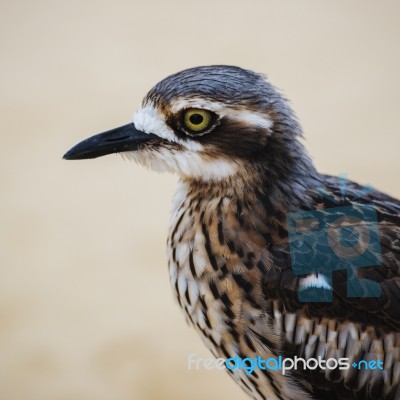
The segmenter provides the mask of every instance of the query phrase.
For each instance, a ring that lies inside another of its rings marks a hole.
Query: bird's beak
[[[131,123],[106,132],[95,135],[79,143],[69,150],[63,157],[64,159],[71,160],[95,158],[109,154],[136,150],[147,141],[158,138],[156,135],[146,133],[136,129],[133,123]]]

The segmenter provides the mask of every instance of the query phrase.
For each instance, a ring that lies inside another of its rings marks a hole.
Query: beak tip
[[[71,150],[74,150],[72,149],[68,151],[63,155],[62,159],[63,158],[65,160],[71,160],[76,159],[78,158],[74,157],[74,155],[76,156],[75,152]]]
[[[81,151],[82,150],[78,147],[79,145],[78,143],[78,145],[72,148],[65,153],[62,158],[65,160],[79,160],[91,158],[95,158],[96,157],[87,153],[89,152]]]

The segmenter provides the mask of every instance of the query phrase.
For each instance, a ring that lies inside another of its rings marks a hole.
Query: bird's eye
[[[207,110],[195,108],[191,108],[184,111],[182,121],[184,127],[189,133],[196,134],[203,133],[209,129],[214,122],[214,114]]]

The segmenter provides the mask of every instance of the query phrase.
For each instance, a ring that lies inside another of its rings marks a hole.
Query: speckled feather
[[[350,299],[337,289],[332,303],[298,303],[297,296],[299,277],[292,274],[285,224],[269,224],[262,196],[252,192],[238,194],[233,186],[229,191],[221,190],[220,185],[203,187],[192,182],[182,182],[178,190],[169,239],[169,264],[171,280],[178,302],[185,312],[189,321],[201,334],[206,344],[216,356],[226,358],[238,355],[243,358],[260,355],[264,358],[281,355],[307,358],[320,356],[324,359],[346,357],[352,362],[365,358],[385,360],[385,370],[359,371],[357,375],[353,369],[341,371],[299,371],[283,377],[280,371],[257,371],[248,377],[243,371],[236,371],[232,374],[246,392],[256,399],[316,398],[320,398],[361,399],[394,399],[399,396],[397,389],[400,377],[399,290],[398,258],[400,231],[396,226],[388,226],[400,211],[400,206],[396,201],[376,192],[369,196],[368,201],[376,200],[376,205],[380,204],[379,215],[383,243],[388,242],[388,246],[384,247],[384,265],[379,268],[379,277],[384,295],[377,299]],[[326,188],[334,195],[340,196],[335,178],[324,177]],[[377,268],[362,269],[362,276],[377,279]],[[313,202],[333,206],[314,193]],[[334,288],[346,281],[346,277],[338,273]],[[350,185],[349,196],[360,188]],[[387,213],[391,208],[395,213]]]

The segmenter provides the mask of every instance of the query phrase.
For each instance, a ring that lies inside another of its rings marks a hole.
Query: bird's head
[[[185,70],[165,78],[151,89],[134,115],[132,123],[89,138],[78,144],[65,154],[65,159],[79,159],[94,158],[112,153],[120,153],[158,171],[168,170],[187,178],[218,181],[234,175],[239,171],[267,169],[273,174],[279,170],[292,169],[294,160],[301,157],[302,145],[298,146],[297,136],[301,135],[301,129],[284,97],[260,74],[233,66],[204,66]]]

